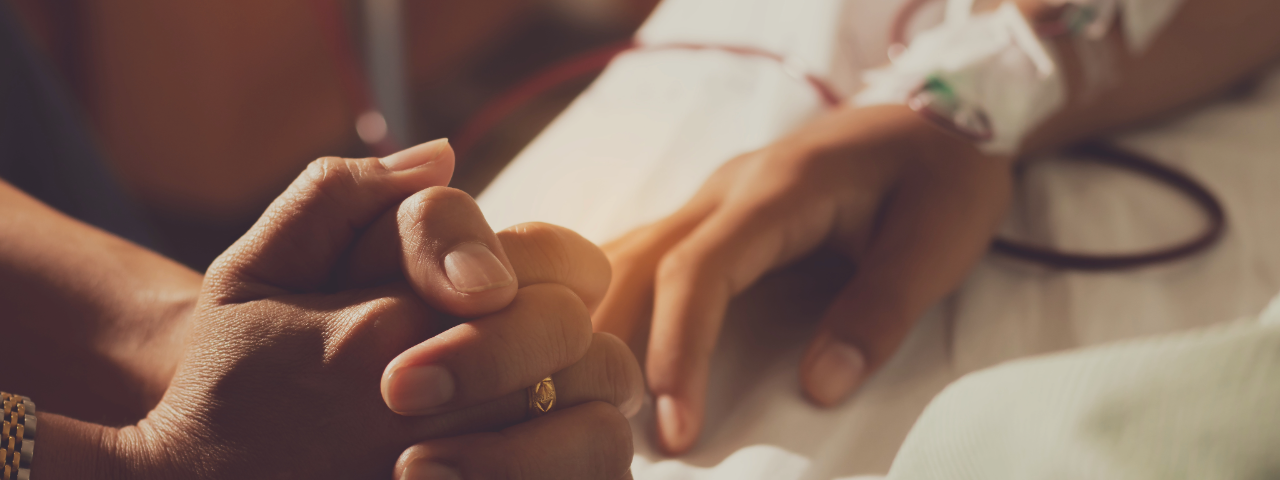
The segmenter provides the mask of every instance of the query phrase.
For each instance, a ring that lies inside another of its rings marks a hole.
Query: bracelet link
[[[37,421],[35,404],[29,398],[0,391],[0,419],[3,429],[0,433],[0,455],[3,455],[3,476],[0,480],[30,480],[30,467],[33,462],[33,456]]]

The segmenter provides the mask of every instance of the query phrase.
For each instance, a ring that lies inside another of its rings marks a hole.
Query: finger
[[[576,233],[563,227],[542,223],[526,223],[498,232],[497,236],[513,266],[520,287],[544,283],[557,283],[568,287],[579,297],[590,311],[596,308],[607,290],[610,279],[610,263],[601,250],[593,243]]]
[[[760,191],[757,197],[727,201],[686,238],[667,253],[660,263],[655,284],[654,312],[646,361],[646,376],[655,399],[660,447],[670,453],[681,453],[692,447],[699,434],[704,414],[705,393],[711,358],[729,300],[754,282],[769,269],[790,261],[801,253],[815,248],[828,234],[832,212],[811,206],[817,204],[787,193]],[[803,210],[795,205],[810,205]]]
[[[509,393],[518,391],[578,361],[588,350],[591,344],[590,319],[585,307],[575,294],[565,286],[554,284],[540,284],[521,289],[508,307],[497,313],[456,326],[405,351],[387,365],[381,383],[383,398],[391,410],[404,415],[422,415],[447,411],[493,400]]]
[[[707,180],[693,197],[676,212],[652,224],[638,228],[606,244],[604,248],[612,266],[611,287],[592,317],[595,330],[612,333],[624,340],[643,362],[653,310],[654,283],[659,262],[668,251],[682,240],[715,210],[750,160],[749,154],[733,159],[720,166]]]
[[[1008,202],[1010,187],[1009,175],[981,171],[986,168],[1000,168],[996,162],[968,163],[959,158],[955,165],[904,183],[887,206],[882,227],[875,233],[854,277],[844,288],[825,314],[816,337],[807,350],[801,364],[801,385],[808,397],[818,405],[831,406],[840,403],[892,357],[920,315],[958,285],[987,248]],[[965,175],[978,175],[999,179],[997,183],[980,189],[962,187],[975,184]]]
[[[643,374],[637,361],[625,343],[615,336],[605,333],[594,333],[591,347],[583,358],[573,365],[553,375],[553,379],[559,387],[557,398],[558,408],[565,408],[590,402],[601,401],[614,405],[626,417],[631,418],[641,409],[646,391]]]
[[[645,393],[643,376],[633,354],[619,338],[605,333],[595,333],[589,350],[578,362],[552,375],[556,396],[552,412],[592,402],[604,402],[614,406],[627,417],[635,415],[641,409]],[[491,402],[440,415],[421,417],[414,431],[421,437],[437,437],[498,430],[530,419],[528,386]]]
[[[484,218],[474,199],[460,190],[444,187],[434,187],[418,193],[403,202],[399,210],[397,221],[401,241],[402,269],[410,284],[429,305],[451,314],[469,318],[494,312],[508,305],[518,290],[512,268],[502,245]]]
[[[439,479],[468,480],[549,480],[572,479],[615,479],[623,477],[632,460],[633,448],[630,427],[626,419],[613,407],[600,401],[556,412],[506,429],[499,433],[483,433],[421,442],[407,449],[396,463],[394,475],[397,480]]]
[[[609,290],[593,314],[593,325],[596,331],[606,332],[616,335],[629,345],[642,361],[646,350],[650,321],[652,317],[655,273],[662,256],[687,235],[714,210],[718,202],[713,195],[700,195],[673,214],[652,224],[634,230],[610,242],[603,247],[610,263],[612,272]]]
[[[597,246],[569,229],[543,223],[525,223],[496,233],[497,242],[490,240],[494,235],[487,227],[471,229],[478,235],[466,240],[466,229],[439,226],[433,230],[451,232],[453,236],[462,237],[461,243],[479,243],[500,245],[493,255],[509,264],[517,282],[502,286],[500,292],[510,291],[513,296],[516,288],[541,283],[557,283],[567,286],[579,296],[591,311],[598,305],[609,284],[610,265],[608,260]],[[384,215],[358,240],[357,245],[345,263],[340,288],[366,287],[402,279],[404,257],[426,257],[425,251],[386,247],[402,243],[396,215]],[[450,249],[432,245],[433,241],[444,244],[440,239],[430,239],[425,226],[439,223],[426,218],[438,210],[455,215],[473,215],[470,222],[478,228],[483,219],[469,198],[462,201],[472,205],[449,207],[442,202],[435,202],[436,209],[420,210],[413,222],[418,239],[411,244],[427,243],[429,248],[439,251]],[[447,305],[449,313],[461,316],[477,316],[505,306],[501,303],[495,307],[478,307],[475,295],[451,295],[445,290],[446,298],[460,298],[465,308]],[[433,285],[441,286],[446,282],[421,280],[439,274],[438,270],[434,272],[420,271],[417,287],[428,289]],[[431,263],[422,258],[414,263]]]
[[[404,281],[405,277],[403,269],[404,253],[398,223],[400,212],[398,207],[385,212],[359,235],[349,253],[341,260],[334,276],[332,290],[337,291],[371,287]]]
[[[446,140],[437,140],[379,159],[354,160],[326,158],[313,162],[286,191],[272,203],[254,226],[211,265],[206,280],[207,294],[217,301],[232,302],[254,299],[280,293],[313,291],[327,282],[337,261],[358,233],[384,212],[417,190],[449,182],[453,168],[453,153]]]
[[[388,363],[407,349],[456,326],[457,319],[441,313],[425,304],[410,287],[401,282],[365,289],[353,289],[325,295],[305,294],[306,302],[322,307],[326,315],[312,315],[316,328],[325,332],[327,348],[333,351],[361,352],[362,363],[372,375],[367,377],[373,382],[368,392],[378,389],[377,382]]]
[[[472,197],[460,190],[444,187],[432,187],[419,192],[403,201],[397,211],[385,214],[360,237],[344,262],[340,288],[361,287],[404,278],[429,305],[446,313],[462,317],[472,318],[497,311],[508,305],[518,289],[507,254]]]
[[[406,279],[427,304],[452,315],[471,317],[491,314],[506,306],[516,294],[517,284],[507,253],[473,198],[457,188],[433,187],[407,198],[396,211],[387,212],[359,238],[342,265],[339,288],[354,288]]]

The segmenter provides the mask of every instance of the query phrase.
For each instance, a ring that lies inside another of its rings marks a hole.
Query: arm
[[[1056,147],[1091,136],[1109,132],[1170,113],[1221,93],[1254,75],[1280,57],[1280,31],[1273,22],[1280,17],[1280,3],[1264,0],[1186,0],[1178,12],[1145,52],[1137,56],[1131,55],[1123,45],[1123,35],[1115,27],[1107,40],[1116,56],[1116,77],[1118,82],[1092,99],[1082,99],[1080,93],[1080,65],[1069,41],[1059,41],[1057,46],[1071,86],[1071,102],[1027,140],[1025,151],[1034,151]],[[1046,11],[1040,0],[1024,0],[1022,10],[1032,18]]]
[[[194,312],[184,354],[164,396],[144,420],[118,429],[51,414],[42,401],[32,474],[41,479],[126,478],[416,478],[413,472],[452,472],[466,478],[618,478],[623,475],[631,458],[630,430],[623,413],[638,410],[642,392],[639,367],[621,341],[590,331],[588,308],[603,296],[609,269],[603,254],[586,240],[558,227],[528,224],[495,234],[469,195],[445,187],[454,164],[444,142],[433,142],[384,159],[323,159],[315,162],[209,270]],[[554,412],[533,419],[527,388],[552,375],[556,388]],[[458,324],[462,312],[477,317]]]
[[[987,249],[1010,201],[1012,158],[992,156],[930,123],[903,105],[860,107],[847,106],[828,113],[768,146],[726,162],[682,209],[655,224],[637,230],[604,246],[614,264],[613,288],[593,318],[597,329],[619,335],[646,357],[646,377],[656,400],[659,444],[674,454],[691,448],[701,429],[709,364],[728,301],[769,271],[826,247],[855,261],[857,270],[829,306],[800,366],[802,390],[818,405],[840,404],[892,356],[922,313],[957,286]],[[1047,149],[1134,124],[1213,96],[1280,56],[1279,3],[1265,0],[1188,0],[1147,51],[1138,57],[1125,54],[1120,31],[1110,35],[1118,82],[1092,95],[1081,94],[1082,70],[1067,40],[1058,45],[1069,88],[1068,105],[1042,125],[1024,144],[1025,152]],[[1019,4],[1031,17],[1050,13],[1040,0],[1024,0]]]
[[[5,355],[23,359],[24,368],[0,371],[0,384],[40,400],[41,407],[108,424],[135,422],[156,404],[167,386],[181,353],[188,319],[200,287],[201,275],[154,253],[72,219],[44,205],[6,183],[0,181],[0,282],[1,328],[24,340],[11,345]]]
[[[1185,0],[1180,9],[1144,52],[1135,56],[1125,47],[1122,29],[1116,25],[1105,40],[1114,56],[1112,66],[1115,82],[1089,95],[1084,94],[1082,86],[1082,68],[1072,40],[1064,37],[1053,42],[1068,82],[1068,103],[1025,140],[1022,152],[1034,152],[1055,148],[1089,137],[1112,132],[1161,116],[1212,98],[1243,82],[1280,58],[1280,29],[1275,28],[1273,20],[1280,17],[1280,3],[1263,0]],[[855,108],[844,108],[828,114],[780,141],[801,148],[838,148],[849,140],[859,138],[851,129],[857,126],[847,122],[845,128],[829,125],[842,122],[834,119],[850,116]],[[1031,19],[1053,14],[1054,8],[1041,0],[1018,0],[1019,8]]]

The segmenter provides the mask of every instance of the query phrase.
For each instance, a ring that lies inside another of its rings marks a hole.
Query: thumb
[[[801,363],[800,379],[803,392],[816,404],[829,407],[838,405],[855,391],[892,356],[914,325],[915,311],[899,304],[891,295],[880,296],[866,291],[861,287],[866,284],[855,280],[849,283],[828,310]]]
[[[276,294],[316,291],[329,281],[335,265],[357,235],[385,212],[419,190],[448,183],[453,173],[454,155],[446,139],[441,139],[414,147],[380,159],[345,159],[329,157],[314,161],[268,208],[253,227],[212,264],[206,277],[206,294],[215,301],[227,303],[248,301]]]
[[[876,233],[855,275],[828,309],[801,363],[801,384],[806,394],[818,405],[833,406],[844,400],[892,357],[911,330],[919,316],[960,284],[967,273],[985,252],[1008,202],[1011,183],[1007,173],[980,171],[998,167],[993,161],[956,172],[927,175],[905,182],[885,210],[883,225]]]

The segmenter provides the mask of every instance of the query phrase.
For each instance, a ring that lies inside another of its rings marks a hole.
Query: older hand
[[[185,355],[163,399],[143,422],[115,433],[108,448],[127,459],[120,469],[130,478],[416,478],[428,472],[446,472],[462,478],[618,478],[625,475],[631,455],[629,426],[619,408],[635,411],[642,388],[639,369],[626,346],[612,336],[591,333],[588,306],[598,302],[608,281],[608,264],[598,250],[572,232],[547,225],[526,225],[495,235],[466,194],[443,187],[452,172],[452,153],[444,143],[432,143],[380,160],[319,159],[276,201],[253,228],[215,262],[207,274]],[[558,410],[529,421],[526,388],[553,373],[558,393]],[[457,316],[479,317],[460,324]]]
[[[922,312],[955,287],[985,250],[1006,206],[1010,190],[1009,161],[982,156],[974,147],[937,129],[903,106],[839,110],[767,148],[733,159],[717,170],[689,203],[668,218],[637,230],[605,246],[614,268],[612,287],[594,319],[597,330],[618,334],[639,354],[646,352],[646,377],[656,400],[659,442],[666,451],[678,454],[692,447],[701,429],[709,364],[728,301],[771,269],[793,262],[821,247],[829,247],[855,261],[858,271],[829,308],[801,364],[802,387],[811,400],[826,407],[841,402],[892,355]]]

